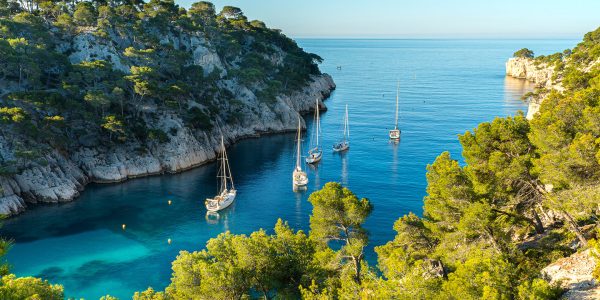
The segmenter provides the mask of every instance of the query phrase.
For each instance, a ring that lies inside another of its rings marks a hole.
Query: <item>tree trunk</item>
[[[534,228],[535,228],[537,234],[541,234],[545,232],[544,226],[538,214],[535,209],[534,207],[532,210],[533,214],[534,224]]]
[[[361,257],[359,254],[359,257],[352,256],[352,257],[354,264],[355,278],[354,278],[356,283],[359,285],[361,285],[361,262]]]
[[[19,88],[21,88],[22,82],[22,66],[19,66],[19,83],[18,81]]]
[[[488,227],[486,227],[485,230],[485,232],[494,249],[499,253],[503,253],[502,249],[494,237],[492,229]]]
[[[552,222],[553,223],[555,221],[554,218],[551,218],[546,211],[539,202],[537,205],[537,207],[540,211],[542,215],[548,222]]]
[[[574,234],[575,232],[575,234],[582,245],[582,246],[586,246],[587,244],[587,240],[579,228],[577,224],[569,213],[565,211],[562,211],[563,216],[571,229]]]

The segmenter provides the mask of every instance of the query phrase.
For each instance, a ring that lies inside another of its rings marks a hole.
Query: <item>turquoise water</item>
[[[181,174],[149,177],[111,185],[90,185],[77,201],[59,205],[38,206],[17,217],[5,221],[0,234],[16,242],[8,256],[15,274],[40,276],[64,285],[67,296],[95,299],[107,293],[128,300],[135,291],[152,287],[162,289],[168,284],[171,272],[170,265],[180,250],[197,250],[203,248],[207,240],[227,230],[237,233],[247,233],[262,228],[271,228],[280,217],[298,229],[307,229],[311,207],[307,200],[308,194],[331,180],[341,182],[360,196],[370,198],[375,208],[366,225],[370,233],[372,245],[380,245],[394,237],[393,224],[396,219],[410,211],[421,213],[422,199],[425,194],[425,166],[447,149],[458,159],[461,150],[456,135],[496,116],[510,115],[527,107],[518,98],[532,87],[522,81],[504,77],[504,61],[517,49],[528,47],[538,54],[549,54],[572,46],[577,42],[568,40],[306,40],[298,40],[302,47],[323,57],[322,70],[332,75],[338,87],[326,104],[330,110],[322,115],[324,157],[317,169],[308,169],[310,183],[307,192],[298,194],[291,190],[291,174],[294,164],[294,134],[275,135],[241,141],[228,150],[238,193],[236,202],[217,218],[207,218],[203,200],[214,195],[216,188],[216,166],[212,163]],[[346,154],[331,154],[331,145],[341,136],[345,104],[349,106],[351,148]],[[388,142],[387,131],[393,126],[396,82],[401,81],[400,119],[402,139],[398,145]],[[371,247],[367,258],[373,265],[376,259]]]

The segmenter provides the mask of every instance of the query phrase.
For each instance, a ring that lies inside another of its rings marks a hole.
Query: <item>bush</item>
[[[188,112],[186,116],[187,122],[193,127],[199,129],[208,130],[212,129],[213,125],[212,125],[210,117],[199,108],[197,107],[192,107]]]
[[[153,141],[157,141],[160,143],[165,143],[169,141],[170,139],[169,137],[163,130],[159,129],[148,129],[148,136],[147,134],[148,139]]]

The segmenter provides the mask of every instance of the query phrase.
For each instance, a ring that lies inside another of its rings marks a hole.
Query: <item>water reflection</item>
[[[218,224],[219,222],[220,216],[218,212],[214,212],[208,211],[207,210],[205,218],[207,223],[213,225]]]
[[[343,151],[345,152],[339,153],[340,159],[341,157],[341,184],[344,186],[348,186],[348,156],[347,151]]]
[[[513,114],[515,110],[521,107],[523,103],[522,96],[527,93],[535,90],[535,84],[531,82],[524,79],[513,78],[509,76],[505,76],[504,81],[504,93],[503,98],[505,105],[505,114]]]
[[[390,139],[388,143],[392,150],[392,162],[391,166],[392,174],[393,178],[396,178],[398,174],[397,174],[399,158],[398,160],[398,150],[400,145],[401,139],[393,140]]]
[[[305,214],[302,209],[302,204],[305,200],[306,199],[307,187],[305,186],[300,188],[302,189],[295,190],[294,196],[295,200],[294,221],[294,225],[296,228],[300,226],[305,216]]]

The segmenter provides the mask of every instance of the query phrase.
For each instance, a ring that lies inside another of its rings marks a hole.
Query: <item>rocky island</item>
[[[267,133],[284,132],[296,129],[298,115],[313,109],[315,99],[324,100],[335,87],[332,77],[318,70],[319,56],[305,52],[278,30],[268,28],[261,21],[249,21],[236,7],[226,7],[218,15],[211,3],[198,2],[187,12],[171,2],[151,1],[144,5],[93,6],[88,2],[77,3],[73,13],[57,11],[47,14],[34,14],[26,9],[0,12],[11,17],[0,19],[0,119],[0,214],[11,215],[23,211],[30,203],[71,201],[91,182],[116,182],[136,177],[190,169],[215,158],[218,137],[223,134],[228,145],[241,138]]]

